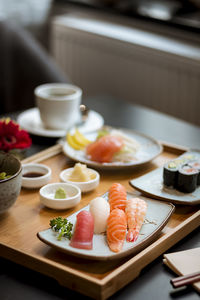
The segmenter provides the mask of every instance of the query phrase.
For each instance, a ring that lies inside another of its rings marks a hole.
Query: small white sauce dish
[[[35,188],[39,188],[47,184],[51,179],[52,172],[51,169],[47,166],[43,164],[35,163],[28,163],[22,165],[22,187],[27,188],[33,189]]]
[[[40,202],[47,207],[54,209],[61,210],[67,209],[75,206],[80,202],[81,198],[81,190],[76,186],[72,184],[64,183],[51,183],[42,187],[39,192],[40,194]],[[62,199],[56,199],[55,196],[56,190],[60,188],[64,189],[65,193],[66,193],[67,197]]]
[[[73,170],[73,168],[69,168],[62,171],[59,176],[62,182],[71,183],[75,185],[80,188],[82,192],[88,192],[93,190],[99,185],[100,177],[99,173],[93,169],[88,168],[89,171],[95,175],[94,179],[84,182],[76,182],[69,180],[68,179]]]

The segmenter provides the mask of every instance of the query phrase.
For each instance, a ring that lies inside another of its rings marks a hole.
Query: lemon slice
[[[76,140],[74,140],[74,136],[73,136],[68,133],[67,134],[67,141],[70,146],[76,150],[80,150],[84,148],[84,147],[76,142]]]
[[[79,144],[85,147],[86,146],[92,142],[86,138],[85,137],[80,131],[77,130],[79,129],[75,129],[74,140]]]
[[[67,133],[66,139],[69,145],[76,150],[80,150],[84,149],[87,145],[91,143],[91,141],[86,138],[85,137],[82,133],[81,134],[77,128],[76,127],[75,132],[72,136],[70,133]]]

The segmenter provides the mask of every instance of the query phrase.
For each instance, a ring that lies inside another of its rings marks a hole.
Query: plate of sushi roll
[[[104,125],[101,129],[83,135],[77,128],[73,128],[66,134],[66,140],[63,144],[63,151],[65,155],[76,161],[87,164],[89,166],[104,169],[117,169],[137,166],[149,162],[159,155],[162,151],[162,147],[160,143],[152,138],[136,131],[125,129],[118,129]]]
[[[87,259],[98,260],[111,260],[120,258],[138,253],[154,241],[168,221],[174,210],[174,205],[168,202],[154,200],[143,197],[139,197],[132,193],[128,193],[122,184],[116,182],[111,185],[107,193],[99,197],[92,199],[88,205],[80,210],[69,216],[62,222],[61,217],[50,221],[50,228],[37,233],[38,238],[46,244],[54,248],[67,254]],[[66,228],[72,229],[70,235]],[[65,231],[67,233],[62,235]]]
[[[153,197],[157,199],[166,200],[176,204],[196,205],[200,203],[200,151],[189,151],[175,159],[167,162],[164,166],[136,179],[130,181],[130,185],[141,192],[149,196]]]

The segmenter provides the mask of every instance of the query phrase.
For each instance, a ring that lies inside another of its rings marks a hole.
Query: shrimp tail
[[[127,242],[135,242],[137,239],[139,235],[139,232],[134,229],[129,229],[126,237]]]

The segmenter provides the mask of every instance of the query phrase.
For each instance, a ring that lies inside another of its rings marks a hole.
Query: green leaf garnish
[[[1,172],[0,175],[0,180],[2,180],[7,179],[11,177],[11,175],[7,175],[6,172]]]
[[[59,240],[63,239],[61,238],[63,237],[67,237],[65,238],[71,239],[72,235],[72,232],[73,224],[69,222],[66,218],[58,217],[57,218],[50,220],[50,225],[52,230],[59,233],[59,234],[57,238]]]

